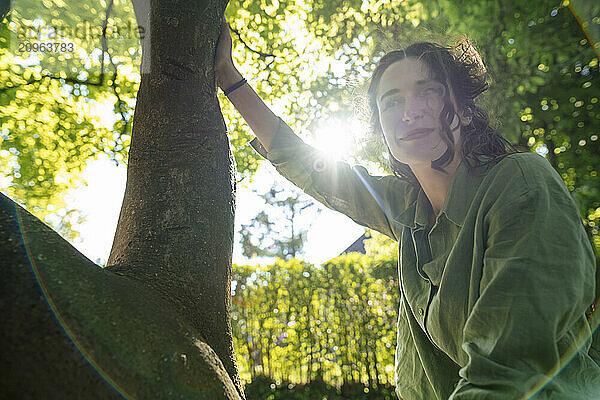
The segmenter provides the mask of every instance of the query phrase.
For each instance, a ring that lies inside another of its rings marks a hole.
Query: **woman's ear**
[[[472,121],[473,117],[473,110],[469,107],[465,107],[460,118],[461,124],[461,125],[466,126],[470,125]]]

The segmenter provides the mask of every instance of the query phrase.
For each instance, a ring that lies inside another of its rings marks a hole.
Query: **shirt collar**
[[[446,197],[442,211],[450,221],[461,227],[463,226],[466,215],[477,192],[482,181],[483,177],[481,168],[477,168],[470,170],[464,158],[457,168],[456,172]]]
[[[419,192],[417,196],[416,207],[415,211],[413,227],[416,227],[416,225],[423,227],[428,226],[429,222],[430,215],[433,214],[433,210],[429,200],[422,188],[419,188]]]
[[[450,221],[459,226],[462,227],[469,208],[482,180],[481,175],[471,174],[466,163],[463,159],[457,168],[440,214],[444,214]],[[423,189],[419,185],[418,192],[410,204],[405,210],[395,217],[396,221],[405,226],[415,229],[419,226],[423,227],[429,225],[429,215],[434,212],[430,203]]]

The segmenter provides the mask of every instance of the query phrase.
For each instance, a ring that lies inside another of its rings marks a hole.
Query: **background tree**
[[[582,215],[591,238],[598,243],[597,218],[600,207],[597,194],[598,137],[598,102],[594,92],[598,77],[598,57],[577,19],[585,25],[590,38],[598,40],[599,23],[598,6],[587,0],[557,3],[547,0],[532,4],[516,3],[506,7],[490,0],[473,2],[398,0],[386,2],[303,0],[270,1],[231,0],[226,14],[234,35],[234,59],[244,75],[252,78],[251,84],[300,135],[309,136],[323,119],[334,118],[343,120],[354,115],[354,100],[359,100],[367,77],[385,48],[400,46],[412,40],[457,38],[466,33],[474,41],[485,59],[492,85],[484,100],[501,132],[513,141],[545,155],[566,180],[580,204]],[[71,37],[78,50],[75,54],[37,54],[40,63],[23,62],[30,54],[17,54],[8,43],[17,29],[3,22],[0,55],[0,152],[4,191],[43,219],[54,212],[69,222],[60,196],[69,187],[78,184],[78,173],[88,159],[103,153],[121,163],[127,159],[132,112],[139,83],[140,45],[124,35],[108,35],[104,47],[100,29],[82,39]],[[9,16],[15,24],[27,24],[39,16],[56,24],[89,21],[92,26],[123,26],[135,16],[130,3],[118,1],[109,6],[85,1],[75,7],[51,0],[42,3],[20,0]],[[247,144],[253,135],[227,101],[222,103],[236,164],[238,181],[254,172],[259,160]],[[381,138],[364,137],[356,161],[375,161],[383,167]],[[100,120],[96,112],[102,103],[115,111],[116,118]]]
[[[244,75],[255,78],[250,83],[300,135],[307,135],[323,120],[333,117],[343,120],[354,115],[353,100],[359,98],[365,81],[384,48],[399,46],[412,40],[456,38],[465,33],[477,44],[487,65],[492,85],[485,100],[502,132],[513,141],[545,154],[565,178],[578,200],[590,235],[598,239],[595,214],[600,207],[594,194],[599,189],[594,179],[599,152],[592,137],[597,130],[599,105],[594,94],[598,73],[598,58],[575,16],[585,23],[590,35],[598,35],[598,6],[587,0],[558,3],[550,1],[502,6],[491,0],[473,2],[398,0],[383,2],[304,0],[270,1],[231,0],[226,15],[234,34],[234,58]],[[77,181],[77,176],[86,159],[105,153],[118,162],[126,160],[130,137],[130,122],[139,80],[140,46],[123,35],[109,35],[103,47],[102,34],[89,35],[84,39],[72,38],[79,51],[68,58],[61,54],[38,54],[40,65],[21,62],[30,54],[17,54],[8,46],[1,49],[0,98],[0,117],[2,140],[0,146],[6,192],[41,217],[61,209],[60,194]],[[27,0],[20,0],[9,16],[14,22],[23,24],[39,15],[57,23],[89,21],[94,26],[127,24],[135,15],[131,5],[118,1],[110,8],[84,2],[67,9],[61,2],[50,0],[41,4]],[[246,143],[253,137],[244,122],[228,102],[222,102],[240,180],[255,170],[259,159]],[[366,137],[357,160],[382,162],[382,140]],[[117,117],[103,125],[98,122],[90,103],[110,105]],[[11,30],[5,19],[2,40],[6,44]],[[65,104],[59,113],[50,108],[59,103]],[[53,128],[40,130],[38,123]]]
[[[291,190],[279,189],[275,183],[267,192],[258,195],[264,201],[264,206],[251,220],[249,224],[241,224],[240,239],[244,256],[250,258],[257,257],[276,257],[286,260],[297,257],[303,253],[303,247],[306,240],[308,228],[305,224],[301,226],[300,219],[311,210],[314,216],[318,215],[321,209],[314,200],[293,186]]]

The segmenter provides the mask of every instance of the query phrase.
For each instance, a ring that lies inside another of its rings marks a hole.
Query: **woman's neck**
[[[457,151],[457,153],[451,163],[443,168],[447,173],[436,170],[431,167],[431,163],[415,164],[410,165],[410,167],[423,189],[429,200],[436,216],[439,214],[443,206],[448,192],[457,169],[462,159]]]

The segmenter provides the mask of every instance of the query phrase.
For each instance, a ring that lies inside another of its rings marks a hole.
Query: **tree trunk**
[[[373,380],[371,368],[370,357],[370,353],[368,343],[368,336],[367,338],[368,331],[365,329],[363,329],[362,332],[363,337],[361,339],[361,345],[364,350],[360,352],[363,358],[366,371],[367,375],[367,385],[372,388],[373,385]],[[366,326],[366,324],[362,326]]]
[[[235,360],[229,316],[230,302],[231,257],[233,244],[235,182],[233,178],[234,164],[216,94],[213,67],[215,50],[226,0],[209,1],[185,0],[178,1],[152,0],[149,15],[150,40],[144,42],[141,84],[137,98],[129,156],[126,190],[107,269],[140,282],[171,303],[201,334],[203,339],[217,353],[241,395],[242,390]],[[134,6],[140,7],[140,2],[136,0]]]
[[[229,316],[229,291],[233,237],[234,183],[232,172],[234,165],[215,91],[213,66],[214,54],[226,0],[168,2],[164,0],[152,0],[146,12],[138,7],[144,1],[134,0],[137,16],[147,23],[143,50],[142,75],[133,124],[126,192],[108,268],[102,269],[88,260],[48,227],[4,196],[0,195],[0,314],[4,316],[0,332],[0,387],[8,398],[75,398],[100,399],[120,397],[142,399],[239,399],[244,397],[234,357]]]
[[[326,328],[325,331],[325,348],[322,354],[328,354],[333,353],[335,358],[336,356],[335,352],[330,351],[333,349],[330,346],[330,339],[329,332]],[[333,321],[334,319],[332,318],[329,320],[326,318],[324,318],[324,321]],[[324,315],[325,313],[325,317],[327,316],[328,310],[326,309]],[[329,377],[331,378],[334,376],[330,372]],[[329,304],[328,300],[325,304]],[[326,361],[325,355],[324,357],[324,361]],[[333,324],[329,325],[333,327]]]
[[[306,328],[308,342],[308,346],[309,358],[307,374],[307,383],[310,383],[312,379],[313,352],[313,345],[311,329],[311,313],[310,300],[306,307],[307,315],[307,330]]]
[[[359,338],[356,334],[356,328],[354,324],[352,324],[352,333],[354,340],[354,344],[355,342],[353,361],[350,363],[351,367],[351,374],[353,378],[353,381],[358,382],[362,382],[362,368],[359,368],[359,362],[363,363],[362,362],[360,342]],[[354,370],[356,370],[358,374],[358,381],[354,380]]]
[[[264,331],[263,326],[263,319],[259,317],[258,322],[258,330],[254,336],[255,341],[254,341],[257,354],[256,358],[260,367],[260,375],[266,375],[265,368],[264,356],[262,339],[262,332]]]
[[[363,319],[361,323],[361,327],[360,332],[361,336],[360,341],[361,350],[360,353],[364,360],[364,364],[366,369],[368,386],[372,388],[373,382],[370,359],[369,337],[371,332],[368,328],[368,320]],[[371,314],[367,309],[364,302],[361,301],[362,318],[363,317]]]
[[[3,318],[0,329],[0,383],[2,398],[21,399],[110,399],[114,398],[157,399],[240,399],[238,392],[218,356],[202,339],[200,333],[174,305],[159,296],[147,286],[101,268],[86,258],[46,225],[6,197],[0,194],[0,314]]]
[[[265,363],[266,369],[266,374],[268,377],[273,378],[272,372],[271,355],[271,345],[273,332],[271,328],[268,331],[268,339],[266,343],[266,365]]]
[[[373,355],[373,363],[375,375],[375,381],[378,389],[379,388],[381,387],[381,383],[380,381],[378,364],[377,353],[378,349],[377,348],[377,341],[375,338],[372,343],[373,343],[373,347],[372,348],[370,347],[372,355]]]
[[[324,301],[319,304],[323,305],[317,309],[317,318],[321,321],[318,325],[318,329],[315,327],[315,338],[318,349],[317,364],[317,373],[316,375],[319,380],[324,380],[323,370],[322,366],[325,361],[325,352],[323,351],[322,336],[322,328],[325,324],[326,319],[325,318],[324,311],[322,314],[321,310],[324,310],[324,305],[326,304]]]
[[[341,355],[341,367],[343,378],[343,384],[349,383],[351,379],[348,378],[348,372],[349,370],[351,375],[352,368],[350,363],[350,359],[348,345],[349,347],[348,333],[346,327],[347,321],[344,320],[341,324],[342,328],[341,337],[341,349],[340,347]],[[338,297],[338,304],[343,304],[341,297]],[[346,315],[342,316],[345,320]]]
[[[252,331],[250,326],[250,322],[247,311],[246,307],[243,307],[243,312],[245,324],[245,332],[240,336],[245,339],[245,343],[248,355],[248,360],[251,377],[251,380],[254,380],[256,373],[255,364],[253,356],[253,347],[251,344]]]

